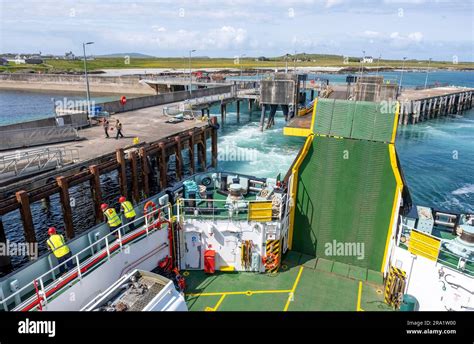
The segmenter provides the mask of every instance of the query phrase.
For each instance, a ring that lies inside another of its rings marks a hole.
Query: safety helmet
[[[56,234],[56,228],[54,227],[50,227],[48,230],[48,235],[51,235],[49,236]]]
[[[123,196],[122,195],[119,199],[119,203],[122,203],[126,201],[126,198]]]
[[[101,205],[101,210],[103,211],[107,209],[108,207],[108,205],[104,203],[102,204]]]

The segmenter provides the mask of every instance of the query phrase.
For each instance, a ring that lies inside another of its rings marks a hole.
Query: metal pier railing
[[[61,147],[55,148],[46,148],[24,151],[18,151],[14,153],[6,154],[0,156],[0,175],[11,174],[15,176],[20,176],[29,173],[59,167],[69,163],[74,163],[79,161],[79,153],[77,149]]]

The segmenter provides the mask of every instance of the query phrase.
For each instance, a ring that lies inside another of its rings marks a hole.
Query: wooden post
[[[7,252],[3,252],[5,253],[4,255],[0,255],[0,271],[5,272],[5,273],[11,270],[11,261],[10,257]],[[4,247],[6,246],[7,242],[5,233],[3,225],[2,219],[0,216],[0,243],[4,245]]]
[[[143,187],[143,191],[145,195],[145,199],[149,195],[150,191],[149,186],[149,168],[146,149],[143,146],[139,151],[140,156],[141,160],[142,171]]]
[[[237,119],[237,123],[240,123],[240,102],[238,99],[236,105]]]
[[[218,155],[217,136],[217,129],[214,127],[212,127],[211,130],[211,144],[212,162],[212,166],[213,168],[217,168],[218,161],[217,159]],[[217,125],[217,118],[213,118],[212,124],[215,125]]]
[[[191,174],[194,174],[195,173],[195,169],[194,156],[195,158],[194,151],[194,147],[195,143],[194,136],[194,131],[190,131],[188,132],[189,138],[189,152],[190,166],[190,170]],[[217,117],[213,117],[212,121]]]
[[[75,236],[73,224],[72,219],[72,211],[70,203],[69,184],[67,180],[64,176],[61,176],[56,178],[57,183],[60,188],[60,198],[62,207],[64,224],[65,224],[66,238],[71,239]]]
[[[101,209],[102,199],[100,181],[100,176],[99,167],[96,165],[91,165],[89,169],[93,177],[90,181],[90,186],[92,193],[93,201],[94,199],[95,217],[96,223],[99,223],[103,221],[103,214]]]
[[[206,134],[205,128],[202,127],[200,137],[201,135],[200,145],[198,145],[199,149],[200,163],[204,172],[207,170],[207,160],[206,153],[207,149]]]
[[[164,142],[159,144],[160,150],[160,157],[159,161],[160,175],[160,186],[161,190],[165,189],[167,186],[167,172],[168,168],[166,158],[166,150]]]
[[[134,150],[129,153],[129,155],[131,163],[131,167],[132,187],[132,196],[135,203],[138,203],[140,200],[140,196],[138,178],[138,159],[137,152]]]
[[[31,211],[28,193],[23,190],[17,192],[16,195],[17,200],[20,204],[20,211],[21,219],[23,224],[24,234],[26,242],[31,243],[36,243],[37,241],[34,228]]]
[[[120,148],[116,150],[116,159],[119,165],[119,182],[121,191],[121,195],[127,198],[128,197],[127,192],[127,182],[126,167],[126,163],[124,151],[122,148]]]
[[[174,139],[175,143],[175,147],[176,173],[177,180],[181,180],[182,178],[183,163],[181,151],[181,138],[177,135]]]

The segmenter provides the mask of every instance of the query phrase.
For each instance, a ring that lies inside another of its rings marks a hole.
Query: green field
[[[131,58],[127,60],[121,57],[115,57],[111,58],[98,58],[87,62],[88,68],[92,71],[107,68],[161,68],[181,70],[188,68],[188,59],[182,58]],[[278,58],[271,58],[265,61],[256,61],[255,58],[249,58],[241,59],[241,64],[235,63],[234,58],[192,58],[192,68],[241,68],[245,69],[260,68],[283,68],[287,65],[284,57]],[[78,72],[83,70],[83,61],[77,60],[47,59],[42,65],[15,64],[11,62],[6,66],[0,66],[0,72],[9,72],[28,71],[32,70],[40,72]],[[288,59],[288,66],[291,70],[295,65],[298,67],[341,67],[356,70],[361,66],[356,58],[349,58],[346,62],[342,56],[332,55],[298,55],[296,64],[291,56]],[[457,64],[445,61],[431,61],[430,68],[469,69],[474,69],[474,63],[470,62],[460,62]],[[403,63],[398,60],[380,60],[379,64],[376,60],[371,64],[365,64],[364,67],[375,68],[401,68]],[[405,68],[426,68],[428,65],[428,61],[415,60],[407,60],[405,63]]]

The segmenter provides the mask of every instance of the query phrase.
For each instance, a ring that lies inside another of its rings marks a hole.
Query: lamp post
[[[193,50],[189,50],[189,91],[191,96],[192,94],[192,81],[191,64],[191,57],[192,53],[196,51],[194,48]]]
[[[427,88],[427,84],[428,80],[429,70],[430,64],[432,60],[432,58],[429,58],[428,67],[426,71],[426,74],[424,86],[425,90]]]
[[[362,76],[363,72],[363,68],[362,63],[364,62],[365,58],[365,51],[361,51],[363,52],[363,57],[360,61],[360,76]]]
[[[402,93],[401,92],[402,87],[403,75],[405,63],[407,57],[403,57],[402,69],[401,71],[400,82],[398,90],[398,94]]]
[[[296,62],[297,56],[297,52],[295,49],[294,54],[294,73],[296,73]]]
[[[240,72],[240,76],[242,79],[242,60],[241,62],[242,57],[244,57],[247,55],[245,54],[241,54],[239,57]]]
[[[89,117],[90,113],[90,94],[88,77],[86,57],[86,45],[90,45],[94,43],[95,42],[85,42],[87,43],[83,43],[84,64],[84,71],[86,82],[86,86],[87,106],[87,114]]]
[[[381,57],[381,53],[378,58],[376,70],[376,75],[378,76],[380,61]]]

